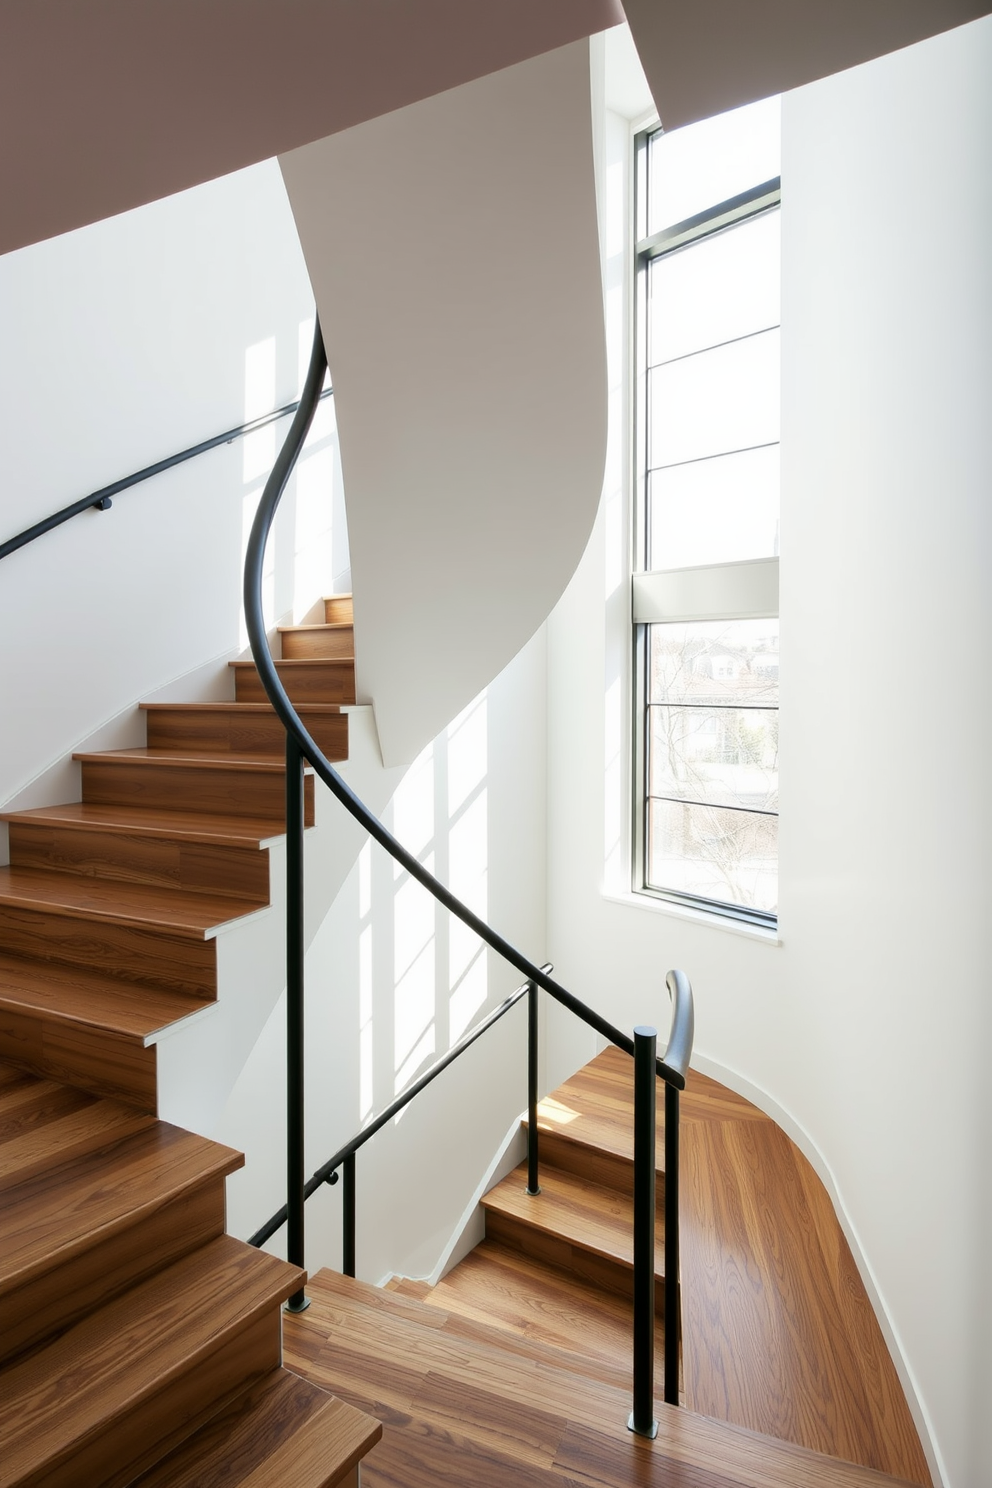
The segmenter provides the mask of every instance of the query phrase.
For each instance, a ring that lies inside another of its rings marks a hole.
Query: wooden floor
[[[692,1411],[918,1484],[931,1484],[925,1458],[884,1340],[828,1197],[806,1160],[776,1124],[745,1099],[693,1071],[682,1099],[681,1272],[683,1346],[680,1397]],[[528,1255],[493,1231],[487,1214],[487,1239],[432,1290],[423,1283],[395,1282],[398,1292],[437,1310],[566,1350],[600,1367],[600,1378],[630,1390],[631,1304],[580,1274],[548,1264],[539,1225]],[[629,1185],[632,1150],[631,1071],[629,1057],[610,1048],[540,1104],[542,1186],[555,1165],[592,1175],[615,1195]],[[522,1215],[538,1205],[512,1177],[500,1185],[498,1210]],[[602,1251],[601,1197],[589,1205],[587,1243]],[[656,1383],[661,1392],[663,1343],[658,1328]],[[567,1221],[575,1228],[576,1205]]]
[[[632,1488],[882,1488],[899,1480],[659,1403],[659,1433],[654,1443],[634,1436],[625,1426],[630,1407],[629,1385],[587,1355],[527,1339],[424,1302],[322,1270],[308,1283],[309,1310],[284,1319],[284,1358],[288,1368],[384,1424],[383,1436],[362,1464],[363,1488]]]

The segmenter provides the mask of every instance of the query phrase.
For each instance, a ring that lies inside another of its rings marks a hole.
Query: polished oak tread
[[[258,902],[240,902],[233,896],[100,879],[91,876],[65,873],[54,870],[0,866],[0,904],[41,911],[52,910],[64,916],[98,920],[121,926],[140,925],[168,931],[173,936],[201,939],[224,923],[261,908]]]
[[[67,1165],[30,1178],[4,1193],[4,1223],[0,1235],[0,1296],[36,1277],[65,1265],[74,1255],[129,1228],[192,1189],[223,1178],[243,1165],[241,1153],[161,1121],[153,1121],[107,1146],[89,1152]]]
[[[632,1172],[633,1156],[633,1058],[611,1045],[538,1104],[538,1131],[568,1143],[621,1159]],[[664,1168],[664,1094],[662,1084],[657,1082],[656,1166],[660,1173]]]
[[[381,1437],[381,1424],[282,1367],[268,1375],[221,1414],[211,1419],[191,1438],[134,1483],[130,1488],[329,1488],[343,1479]]]
[[[592,1184],[577,1175],[542,1165],[540,1173],[540,1194],[530,1196],[526,1191],[526,1164],[517,1169],[484,1196],[482,1203],[486,1212],[487,1234],[492,1233],[492,1220],[510,1220],[542,1235],[556,1237],[581,1250],[628,1269],[633,1265],[632,1232],[633,1214],[632,1199],[616,1190]],[[655,1269],[659,1279],[664,1276],[662,1218],[659,1213]]]
[[[427,1304],[597,1361],[599,1376],[621,1387],[631,1388],[633,1307],[629,1301],[526,1254],[486,1238],[433,1288],[422,1282],[397,1282],[394,1289]],[[655,1382],[660,1393],[663,1383],[664,1342],[661,1328],[656,1330]]]
[[[22,1083],[0,1087],[0,1190],[5,1190],[68,1163],[75,1163],[86,1154],[148,1128],[152,1117],[120,1102],[100,1098],[51,1081],[24,1075]]]
[[[211,767],[221,770],[246,770],[264,774],[282,774],[285,768],[283,760],[277,760],[264,753],[246,751],[236,755],[209,749],[160,750],[145,746],[136,746],[131,748],[93,753],[77,752],[72,756],[75,761],[85,764],[112,765],[116,763],[127,765],[163,766],[173,769]]]
[[[308,1282],[309,1311],[284,1319],[285,1362],[296,1371],[384,1422],[383,1440],[363,1466],[363,1488],[420,1488],[429,1484],[471,1485],[476,1488],[535,1485],[670,1488],[877,1488],[895,1481],[866,1469],[817,1456],[801,1448],[658,1404],[659,1436],[652,1444],[626,1431],[630,1393],[573,1366],[575,1357],[533,1340],[523,1340],[428,1305],[323,1271]]]
[[[116,1483],[128,1482],[160,1454],[156,1448],[176,1437],[176,1407],[182,1399],[189,1427],[223,1404],[256,1373],[278,1365],[278,1305],[302,1283],[301,1271],[223,1235],[86,1317],[54,1341],[6,1369],[0,1407],[0,1435],[6,1444],[0,1477],[2,1488],[39,1481],[56,1485],[103,1483],[108,1467]],[[130,1477],[119,1475],[133,1466]]]
[[[108,833],[132,834],[209,845],[256,849],[282,835],[269,819],[197,812],[184,812],[142,806],[73,802],[17,812],[0,813],[0,819],[10,823],[49,824],[70,830],[87,831],[95,828]]]
[[[38,962],[0,953],[0,1009],[4,1006],[58,1021],[90,1026],[145,1043],[172,1024],[203,1009],[202,1000],[166,989],[134,984],[87,968]]]

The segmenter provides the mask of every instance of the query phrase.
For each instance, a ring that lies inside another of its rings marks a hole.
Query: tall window
[[[636,320],[637,392],[635,407],[636,546],[633,603],[638,704],[636,886],[684,904],[765,925],[776,924],[777,888],[779,384],[779,104],[776,98],[667,135],[659,127],[638,136],[636,154]]]

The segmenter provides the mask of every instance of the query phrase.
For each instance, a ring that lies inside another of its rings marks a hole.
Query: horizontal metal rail
[[[63,508],[0,544],[0,560],[15,552],[85,511],[93,509],[105,511],[112,506],[112,497],[140,483],[211,450],[254,432],[296,412],[299,406],[299,402],[293,402],[251,421],[244,423],[155,463],[98,490]],[[319,393],[318,401],[331,396],[334,389],[328,387]]]
[[[530,986],[529,981],[519,987],[463,1037],[373,1120],[316,1170],[304,1187],[304,1199],[308,1199],[325,1183],[332,1182],[338,1168],[402,1110],[446,1068],[528,994]],[[257,1247],[262,1245],[287,1221],[289,1208],[285,1205],[250,1237],[247,1243]],[[545,969],[550,971],[552,966],[548,963]]]

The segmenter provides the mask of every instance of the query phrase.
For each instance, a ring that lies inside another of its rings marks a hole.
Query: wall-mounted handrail
[[[93,509],[104,511],[111,507],[113,496],[189,460],[281,420],[297,410],[299,402],[293,402],[192,446],[120,479],[64,507],[0,544],[0,561],[4,558],[85,511]],[[327,387],[319,395],[321,399],[331,396],[333,389]]]
[[[464,905],[392,835],[339,776],[307,730],[283,686],[269,648],[262,608],[262,578],[266,544],[281,496],[307,436],[328,366],[318,319],[304,390],[289,432],[260,499],[247,546],[244,576],[244,610],[253,658],[263,687],[287,734],[287,830],[299,839],[286,855],[293,866],[287,877],[287,1170],[289,1177],[286,1206],[251,1238],[260,1245],[286,1218],[289,1222],[289,1261],[303,1267],[303,1207],[305,1198],[324,1182],[333,1182],[339,1167],[344,1171],[344,1270],[355,1274],[355,1155],[361,1146],[463,1050],[458,1045],[409,1090],[303,1183],[303,1093],[302,822],[300,807],[303,758],[345,808],[406,872],[528,980],[471,1033],[464,1046],[478,1038],[525,993],[529,994],[528,1125],[528,1192],[537,1194],[536,1047],[536,987],[540,987],[597,1032],[636,1058],[635,1105],[641,1128],[650,1123],[652,1140],[635,1143],[635,1298],[654,1298],[654,1110],[656,1077],[661,1076],[666,1084],[666,1116],[671,1116],[673,1140],[666,1143],[674,1205],[666,1204],[666,1355],[665,1402],[678,1405],[678,1226],[677,1222],[678,1102],[691,1055],[694,1020],[691,987],[683,972],[670,972],[666,980],[673,1006],[670,1034],[664,1058],[656,1057],[654,1029],[637,1029],[632,1039],[552,979],[549,966],[538,967]],[[654,1302],[635,1328],[634,1409],[628,1424],[638,1435],[653,1436],[658,1428],[653,1420]],[[308,1305],[302,1290],[287,1305],[295,1311]],[[674,1338],[674,1364],[670,1364],[669,1338]]]

